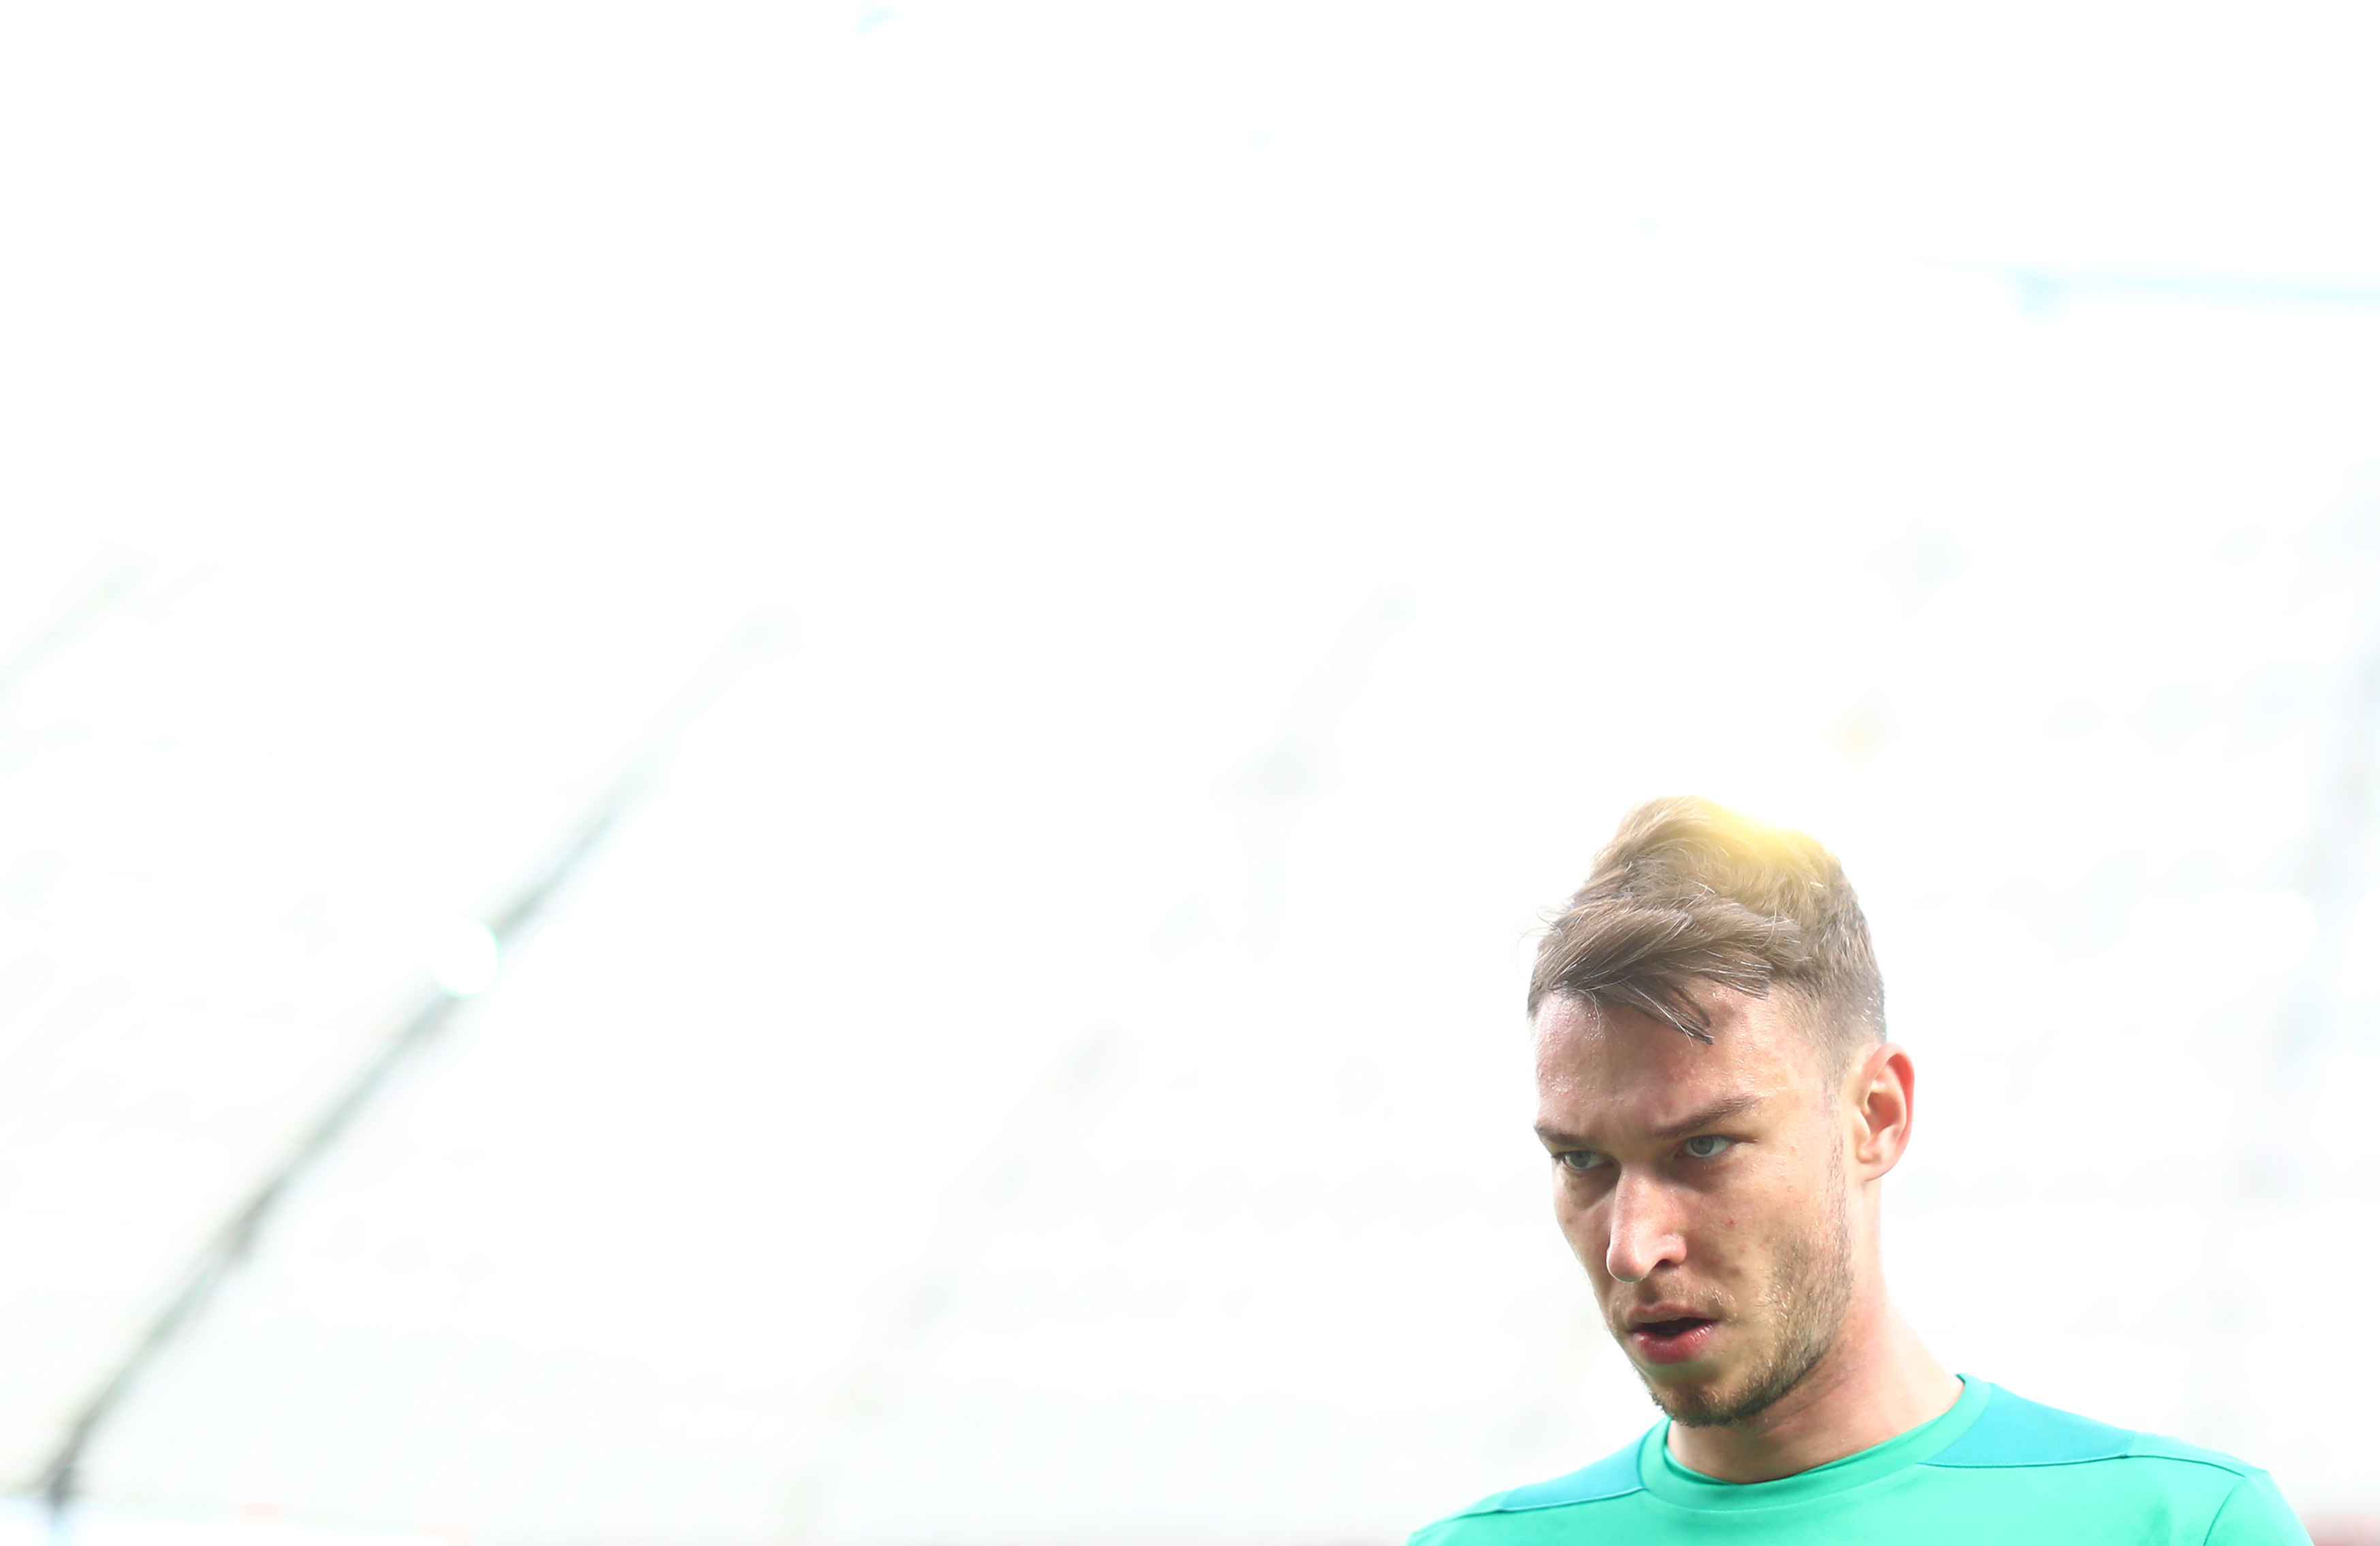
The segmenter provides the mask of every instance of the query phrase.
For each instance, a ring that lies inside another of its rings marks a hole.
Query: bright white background
[[[336,1528],[561,1546],[684,1542],[1382,1542],[1490,1490],[1582,1465],[1638,1431],[1648,1408],[1546,1217],[1518,1018],[1527,938],[1621,815],[1657,793],[1700,791],[1806,827],[1844,856],[1884,954],[1895,1033],[1916,1051],[1924,1112],[1889,1213],[1899,1292],[1938,1352],[2038,1399],[2238,1450],[2304,1510],[2380,1511],[2359,1309],[2380,1265],[2380,103],[2350,6],[25,6],[0,23],[0,1487],[27,1488],[212,1232],[416,1009],[489,967],[463,919],[492,920],[646,748],[660,770],[610,836],[129,1391],[86,1457],[92,1540],[287,1540]]]

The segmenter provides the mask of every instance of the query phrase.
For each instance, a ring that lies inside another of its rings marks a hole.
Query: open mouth
[[[1629,1339],[1638,1355],[1648,1362],[1660,1364],[1678,1363],[1694,1359],[1704,1352],[1718,1323],[1707,1318],[1685,1317],[1637,1324],[1630,1329]]]

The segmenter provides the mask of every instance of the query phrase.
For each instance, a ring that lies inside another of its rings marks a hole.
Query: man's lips
[[[1629,1343],[1645,1361],[1660,1364],[1682,1362],[1702,1355],[1715,1334],[1718,1323],[1715,1320],[1663,1308],[1630,1317]]]

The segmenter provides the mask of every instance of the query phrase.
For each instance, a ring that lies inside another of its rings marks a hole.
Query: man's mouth
[[[1714,1319],[1694,1316],[1680,1316],[1654,1321],[1636,1322],[1631,1324],[1628,1339],[1634,1350],[1646,1361],[1664,1364],[1681,1362],[1695,1358],[1705,1350],[1718,1323]]]

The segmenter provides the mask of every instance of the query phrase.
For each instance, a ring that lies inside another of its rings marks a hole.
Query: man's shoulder
[[[1971,1477],[1987,1491],[1961,1490],[1968,1506],[1985,1506],[1990,1496],[2030,1498],[2088,1537],[2092,1519],[2113,1528],[2152,1526],[2148,1539],[2173,1539],[2222,1546],[2301,1546],[2307,1540],[2301,1526],[2264,1469],[2227,1454],[2153,1432],[2123,1429],[2018,1396],[1995,1386],[1983,1411],[1966,1432],[1920,1464],[1944,1478]],[[2012,1492],[1982,1479],[1994,1474],[2006,1479]]]
[[[2157,1434],[2122,1428],[2030,1400],[1995,1384],[1975,1421],[1953,1442],[1920,1464],[1953,1469],[2016,1469],[2138,1460],[2206,1468],[2235,1479],[2262,1474],[2259,1468],[2230,1455]]]
[[[1612,1501],[1644,1491],[1639,1472],[1639,1454],[1645,1441],[1642,1437],[1591,1465],[1563,1476],[1496,1493],[1464,1510],[1423,1528],[1411,1537],[1407,1546],[1442,1546],[1526,1538],[1524,1520],[1547,1511]]]

